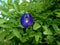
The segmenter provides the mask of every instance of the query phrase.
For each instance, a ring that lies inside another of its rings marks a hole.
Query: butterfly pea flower
[[[32,15],[28,13],[29,14],[22,14],[22,16],[20,20],[22,26],[25,28],[32,25],[34,21]]]

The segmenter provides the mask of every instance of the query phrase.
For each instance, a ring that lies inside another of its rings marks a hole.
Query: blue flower
[[[20,20],[22,26],[25,28],[32,25],[34,21],[32,16],[30,15],[32,14],[23,14]]]

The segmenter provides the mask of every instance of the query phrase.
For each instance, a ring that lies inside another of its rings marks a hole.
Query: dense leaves
[[[29,0],[31,1],[22,0],[22,4],[21,2],[20,4],[21,1],[20,0],[16,0],[12,1],[14,0],[10,0],[4,1],[5,0],[0,0],[0,44],[3,45],[60,45],[60,0]],[[30,26],[26,28],[22,27],[22,26],[20,22],[20,20],[22,16],[22,14],[25,14],[23,13],[28,13],[32,15],[34,19],[34,21],[33,25]]]

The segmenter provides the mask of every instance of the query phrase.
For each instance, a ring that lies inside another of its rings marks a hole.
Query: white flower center
[[[28,18],[26,18],[26,24],[28,22]]]

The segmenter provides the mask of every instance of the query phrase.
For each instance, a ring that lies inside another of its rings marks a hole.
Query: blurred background
[[[60,0],[0,0],[0,45],[60,45]],[[34,21],[33,25],[29,26],[26,28],[24,28],[21,24],[20,20],[22,16],[24,13],[30,13],[34,20]]]

